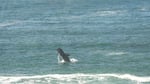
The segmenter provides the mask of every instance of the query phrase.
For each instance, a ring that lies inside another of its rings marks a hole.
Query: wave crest
[[[63,84],[66,84],[67,81],[67,83],[71,83],[75,82],[79,84],[83,84],[95,81],[98,82],[102,82],[100,81],[107,80],[109,77],[109,79],[111,78],[115,78],[119,79],[124,80],[134,81],[139,83],[146,82],[150,82],[150,77],[141,77],[133,75],[127,74],[88,74],[79,73],[75,74],[52,74],[44,75],[28,76],[9,76],[11,77],[4,76],[0,76],[0,83],[4,84],[17,83],[17,84],[20,83],[31,83],[32,81],[32,84],[37,83],[42,83],[46,82],[47,83],[51,83],[55,81],[56,83],[56,81],[59,82],[64,82],[65,80],[65,83]]]

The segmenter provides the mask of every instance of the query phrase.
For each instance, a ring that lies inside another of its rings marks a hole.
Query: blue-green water
[[[150,82],[150,4],[150,0],[0,0],[0,84],[149,84]],[[57,58],[57,54],[56,50],[58,47],[62,48],[65,52],[70,53],[70,57],[79,60],[75,63],[65,64],[58,64]]]

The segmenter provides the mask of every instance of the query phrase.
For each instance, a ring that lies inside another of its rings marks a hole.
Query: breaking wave
[[[61,22],[59,21],[46,21],[32,20],[21,20],[23,21],[19,20],[13,20],[15,21],[10,21],[2,22],[0,23],[0,27],[5,27],[12,26],[20,24],[31,23],[42,23],[53,24],[57,24]]]
[[[118,51],[106,51],[102,50],[98,50],[93,52],[95,53],[93,54],[102,54],[108,56],[120,56],[130,54],[130,52]]]
[[[124,52],[111,52],[107,54],[110,56],[115,55],[117,56],[120,55],[124,55],[128,53]]]
[[[0,27],[5,27],[15,25],[21,22],[19,21],[11,21],[9,22],[4,22],[0,23]]]
[[[70,84],[70,83],[77,84],[85,84],[89,83],[94,82],[97,84],[101,82],[103,83],[104,81],[108,81],[109,83],[110,79],[114,80],[115,78],[118,82],[118,80],[124,80],[128,81],[135,82],[135,84],[139,83],[150,82],[150,77],[141,77],[133,75],[127,74],[88,74],[78,73],[76,74],[53,74],[43,75],[27,76],[0,76],[0,83],[3,84],[13,84],[15,83],[19,84],[26,83],[28,84],[45,83],[43,84],[47,83],[51,83],[49,84],[53,83]],[[112,82],[110,83],[112,84]]]
[[[87,13],[79,15],[70,15],[72,16],[61,17],[63,18],[71,20],[78,20],[82,18],[86,18],[97,17],[102,17],[106,16],[104,17],[111,16],[117,16],[126,15],[124,14],[128,12],[125,10],[99,10],[97,11],[87,12]]]

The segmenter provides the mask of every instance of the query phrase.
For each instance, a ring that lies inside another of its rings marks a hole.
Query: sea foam
[[[22,21],[11,21],[7,22],[4,22],[0,23],[0,27],[5,27],[15,25],[21,22]]]
[[[150,82],[150,77],[141,77],[129,74],[87,74],[81,73],[78,73],[74,74],[53,74],[43,75],[27,76],[0,76],[0,83],[3,84],[7,84],[18,83],[16,84],[28,83],[33,84],[38,83],[42,82],[41,83],[45,82],[46,83],[52,83],[53,81],[62,82],[62,81],[64,82],[65,81],[69,83],[75,82],[76,80],[76,83],[80,84],[84,84],[89,82],[96,81],[98,82],[103,80],[107,80],[109,77],[109,79],[112,78],[116,78],[120,80],[124,80],[133,81],[139,83]],[[92,80],[87,80],[90,79]]]
[[[110,56],[113,55],[118,55],[116,56],[120,55],[124,55],[128,53],[125,52],[109,52],[111,53],[106,54]]]

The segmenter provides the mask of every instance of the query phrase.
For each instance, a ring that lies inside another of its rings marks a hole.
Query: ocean
[[[150,0],[0,0],[0,84],[150,84],[150,4]],[[58,63],[57,56],[56,48],[62,48],[64,52],[70,54],[70,58],[75,60],[78,62],[72,63],[62,64]]]

